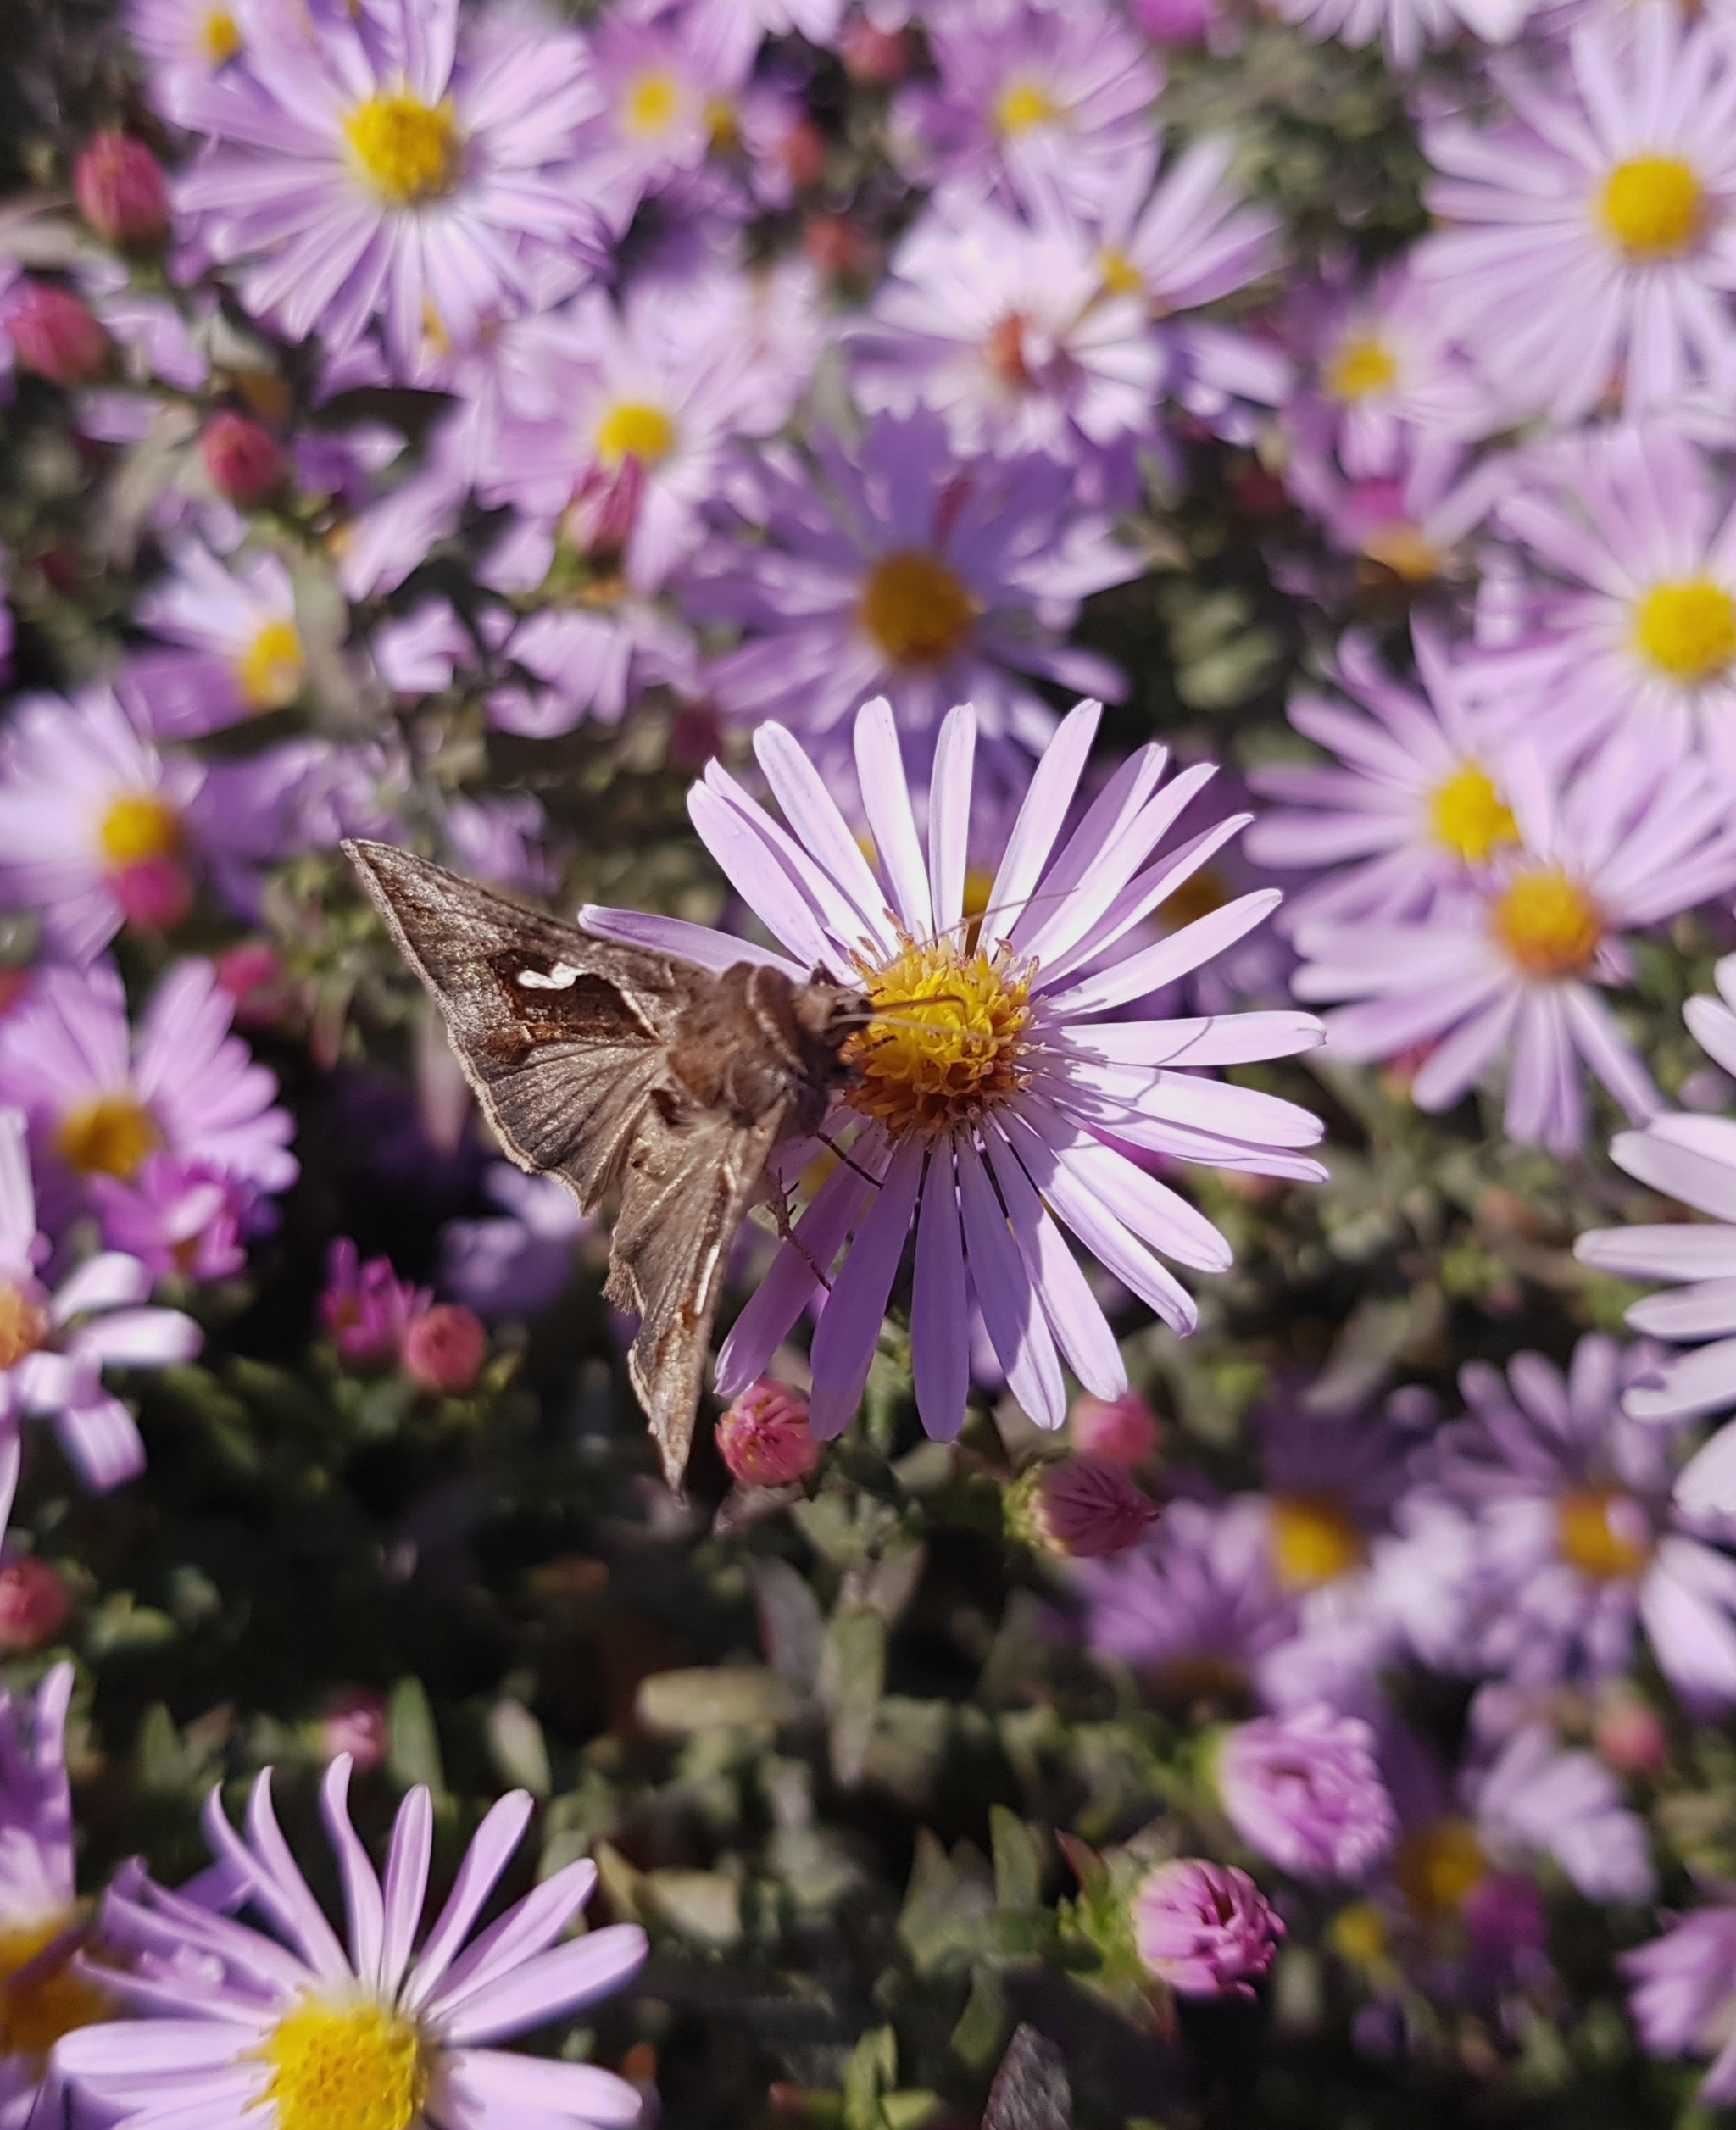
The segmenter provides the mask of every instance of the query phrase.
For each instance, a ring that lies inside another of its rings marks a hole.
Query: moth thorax
[[[880,1121],[895,1138],[914,1132],[936,1137],[973,1121],[1014,1094],[1025,1081],[1021,1058],[1027,1045],[1033,963],[1015,958],[1005,946],[969,950],[950,937],[925,942],[904,941],[898,956],[877,970],[865,969],[863,987],[875,1015],[845,1053],[860,1076],[845,1098],[853,1106]]]

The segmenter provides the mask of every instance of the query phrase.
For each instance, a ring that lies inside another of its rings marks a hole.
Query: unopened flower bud
[[[272,497],[285,481],[287,461],[273,436],[261,424],[228,409],[216,414],[205,427],[200,442],[208,475],[219,495],[242,509],[255,508]]]
[[[909,69],[910,56],[910,41],[904,29],[881,30],[864,20],[850,26],[841,45],[841,56],[849,78],[867,87],[885,87],[897,84]]]
[[[81,387],[97,381],[108,370],[113,346],[107,331],[79,297],[54,284],[26,281],[15,288],[3,320],[19,364],[53,383],[65,387]]]
[[[139,859],[113,876],[111,886],[129,927],[163,932],[170,930],[186,916],[193,901],[193,887],[185,870],[172,856],[162,854]]]
[[[1662,1766],[1667,1754],[1667,1743],[1661,1721],[1655,1711],[1636,1695],[1624,1694],[1606,1703],[1595,1717],[1594,1737],[1598,1753],[1608,1766],[1623,1775],[1650,1774]]]
[[[777,158],[793,187],[802,191],[818,184],[826,172],[826,148],[825,137],[811,120],[802,119],[790,127],[777,146]]]
[[[832,280],[846,280],[864,271],[867,263],[870,247],[863,232],[856,224],[842,215],[816,214],[807,217],[803,228],[804,248],[812,265]]]
[[[13,1655],[32,1650],[52,1640],[70,1616],[73,1603],[63,1580],[53,1566],[29,1554],[0,1566],[0,1654]]]
[[[1097,1456],[1077,1454],[1031,1467],[1008,1490],[1005,1504],[1007,1531],[1035,1550],[1065,1558],[1101,1558],[1127,1551],[1160,1519],[1160,1507],[1134,1485],[1123,1466]]]
[[[339,1693],[331,1700],[319,1725],[318,1746],[321,1757],[328,1762],[345,1752],[351,1756],[357,1771],[364,1773],[379,1766],[385,1758],[389,1746],[389,1719],[385,1697],[376,1691],[356,1689]]]
[[[404,1372],[422,1391],[438,1395],[459,1394],[473,1388],[487,1360],[489,1339],[485,1327],[473,1312],[461,1304],[441,1304],[429,1309],[412,1321],[403,1334],[400,1361]]]
[[[1254,1996],[1253,1981],[1266,1974],[1286,1928],[1249,1875],[1238,1869],[1202,1860],[1183,1859],[1160,1865],[1146,1874],[1131,1896],[1130,1916],[1135,1951],[1146,1971],[1182,1995],[1205,1997]]]
[[[279,993],[284,975],[278,953],[270,942],[259,938],[237,942],[222,952],[216,964],[217,983],[234,1001],[236,1022],[245,1026],[268,1026],[280,1016],[281,1003]]]
[[[810,1432],[808,1402],[789,1387],[764,1377],[735,1399],[716,1424],[718,1449],[731,1476],[743,1487],[771,1488],[790,1483],[805,1477],[817,1464],[821,1451]]]
[[[119,131],[105,131],[95,136],[77,158],[72,183],[79,207],[90,227],[107,242],[122,250],[148,251],[160,247],[169,234],[170,221],[167,186],[162,166],[142,142]]]
[[[1069,1434],[1077,1450],[1131,1469],[1153,1455],[1158,1442],[1158,1423],[1148,1403],[1131,1389],[1110,1402],[1084,1395],[1075,1402],[1069,1417]]]

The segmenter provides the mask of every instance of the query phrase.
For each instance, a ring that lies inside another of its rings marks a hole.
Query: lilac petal
[[[1018,1250],[976,1146],[966,1143],[958,1148],[958,1176],[965,1240],[973,1285],[984,1322],[1015,1399],[1038,1425],[1055,1429],[1066,1417],[1066,1403],[1058,1356]]]
[[[943,937],[959,925],[963,917],[976,721],[974,709],[967,704],[950,709],[942,725],[936,748],[929,792],[929,869],[935,937]]]
[[[1619,1133],[1611,1143],[1611,1157],[1628,1174],[1652,1188],[1720,1221],[1736,1222],[1736,1123],[1723,1118],[1682,1116],[1659,1120],[1645,1131]]]
[[[1021,953],[1031,953],[1030,937],[1047,923],[1060,897],[1092,873],[1099,859],[1141,809],[1160,780],[1168,759],[1168,749],[1153,742],[1142,748],[1116,769],[1043,878],[1042,891],[1019,916],[1009,941]]]
[[[1066,936],[1042,949],[1051,982],[1084,963],[1099,959],[1205,865],[1254,818],[1247,814],[1232,815],[1204,831],[1135,878],[1112,901],[1099,894],[1096,900],[1104,904],[1101,916],[1071,939]],[[1081,902],[1082,915],[1092,905]]]
[[[138,2089],[104,2095],[129,2108],[125,2118],[131,2130],[230,2130],[264,2099],[269,2083],[269,2067],[256,2060],[236,2070],[174,2083],[170,2094],[157,2105],[147,2103],[133,2112],[131,2103],[138,2097]]]
[[[155,1366],[187,1360],[199,1353],[203,1334],[196,1321],[179,1311],[160,1308],[122,1309],[80,1326],[67,1340],[68,1349],[79,1359],[131,1365]]]
[[[276,1896],[287,1930],[311,1966],[326,1977],[349,1978],[353,1974],[335,1933],[309,1889],[276,1821],[270,1794],[270,1769],[262,1771],[252,1791],[248,1809],[248,1834],[259,1880],[270,1886]]]
[[[1023,1106],[1023,1115],[1055,1152],[1063,1166],[1077,1176],[1116,1218],[1166,1255],[1194,1269],[1219,1272],[1229,1269],[1233,1256],[1220,1232],[1195,1207],[1087,1131],[1069,1122],[1043,1098],[1032,1095]]]
[[[482,2044],[526,2029],[609,1994],[622,1986],[642,1966],[648,1949],[645,1933],[635,1925],[612,1925],[559,1946],[526,1962],[465,2003],[458,2015],[442,2022],[442,2040],[453,2046]]]
[[[738,785],[718,763],[713,760],[704,773],[704,787],[726,804],[769,854],[772,863],[806,903],[835,945],[832,961],[843,968],[865,943],[873,949],[851,900],[787,828]]]
[[[733,888],[805,967],[832,965],[835,959],[831,945],[810,906],[756,834],[724,799],[704,784],[696,784],[689,792],[688,809],[696,831]]]
[[[350,1820],[346,1804],[353,1759],[347,1753],[340,1753],[331,1762],[320,1787],[321,1810],[329,1839],[339,1863],[349,1928],[351,1964],[358,1978],[377,1983],[381,1972],[383,1931],[383,1904],[378,1877]]]
[[[1052,998],[1049,1004],[1057,1015],[1083,1016],[1128,1003],[1171,983],[1226,950],[1270,914],[1282,899],[1281,891],[1271,889],[1251,893],[1186,926],[1159,943],[1084,978],[1075,988]]]
[[[813,1388],[810,1407],[810,1430],[818,1441],[833,1440],[849,1425],[859,1405],[876,1351],[887,1300],[910,1227],[923,1170],[923,1148],[912,1137],[898,1145],[822,1312],[812,1343]]]
[[[686,964],[720,973],[740,963],[777,968],[794,982],[804,981],[812,965],[804,965],[725,932],[680,920],[588,904],[581,909],[577,920],[581,929],[597,937],[669,955]]]
[[[1623,1410],[1632,1418],[1644,1422],[1682,1421],[1736,1405],[1736,1337],[1720,1340],[1672,1360],[1663,1370],[1659,1386],[1637,1386],[1628,1392]],[[1689,1486],[1683,1491],[1689,1475],[1720,1471],[1715,1461],[1702,1467],[1700,1463],[1730,1431],[1726,1429],[1692,1458],[1678,1482],[1678,1494],[1689,1508],[1701,1506]],[[1728,1505],[1736,1510],[1736,1499]]]
[[[470,1946],[453,1964],[428,2007],[430,2017],[444,2021],[459,2005],[467,2002],[555,1941],[588,1899],[597,1882],[597,1867],[587,1860],[580,1860],[552,1875],[518,1903]]]
[[[862,707],[854,722],[854,742],[858,776],[866,820],[904,929],[915,938],[929,937],[932,925],[931,897],[896,730],[889,704],[883,696]]]
[[[1214,1067],[1294,1055],[1318,1046],[1325,1038],[1325,1028],[1317,1016],[1300,1011],[1271,1010],[1187,1020],[1138,1021],[1070,1026],[1060,1032],[1067,1048],[1109,1062],[1182,1068]]]
[[[1574,1246],[1575,1254],[1583,1262],[1631,1279],[1729,1283],[1736,1298],[1736,1228],[1672,1224],[1591,1231],[1579,1236]],[[1697,1285],[1686,1290],[1695,1294],[1706,1290]],[[1736,1327],[1736,1310],[1733,1310],[1733,1327]]]
[[[106,1394],[82,1399],[65,1407],[53,1418],[57,1438],[85,1483],[94,1491],[105,1492],[137,1477],[147,1466],[144,1443],[131,1410],[119,1399]]]
[[[1087,700],[1078,704],[1062,721],[1037,765],[993,881],[986,914],[997,917],[994,937],[1007,937],[1035,887],[1060,832],[1092,746],[1101,713],[1101,704]]]
[[[226,2065],[236,2058],[241,2046],[234,2026],[209,2019],[117,2021],[81,2027],[64,2035],[55,2047],[56,2059],[61,2069],[76,2077],[138,2077]]]
[[[591,2065],[554,2061],[504,2051],[463,2049],[452,2051],[443,2060],[447,2076],[488,2109],[498,2110],[503,2125],[511,2125],[529,2110],[606,2127],[604,2130],[625,2130],[637,2121],[643,2108],[643,2098],[635,2087],[616,2075]]]
[[[756,757],[793,833],[854,906],[877,947],[888,956],[897,949],[884,892],[873,877],[857,842],[806,754],[784,727],[772,721],[759,727],[753,740]]]
[[[969,1393],[970,1375],[966,1287],[952,1143],[949,1137],[932,1149],[921,1198],[911,1302],[911,1340],[915,1399],[925,1431],[933,1439],[947,1442],[955,1439],[962,1426]]]
[[[413,2013],[424,2005],[459,1953],[476,1918],[520,1842],[532,1812],[531,1800],[526,1792],[509,1793],[491,1808],[470,1844],[447,1902],[400,1996],[404,2010]]]
[[[63,1325],[77,1314],[92,1310],[107,1310],[147,1301],[153,1284],[148,1271],[137,1259],[120,1252],[103,1252],[86,1260],[63,1282],[53,1298],[52,1314],[56,1325]]]
[[[15,1426],[0,1421],[0,1534],[3,1534],[9,1523],[21,1466],[21,1441]]]
[[[1111,1329],[1083,1274],[1006,1139],[989,1119],[983,1129],[983,1143],[1032,1282],[1063,1355],[1087,1390],[1102,1399],[1117,1399],[1128,1388],[1126,1369]]]
[[[418,1784],[410,1790],[399,1808],[393,1830],[385,1877],[379,1974],[382,1994],[396,1995],[409,1959],[426,1897],[431,1855],[433,1814],[431,1796],[426,1785]]]

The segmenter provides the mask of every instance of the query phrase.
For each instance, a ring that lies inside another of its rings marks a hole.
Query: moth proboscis
[[[642,1319],[626,1361],[670,1485],[679,1491],[689,1452],[715,1315],[731,1245],[779,1142],[813,1133],[853,1073],[844,1047],[872,1013],[866,998],[816,973],[804,983],[769,964],[746,959],[719,970],[589,935],[396,847],[359,841],[342,845],[401,951],[437,1005],[465,1076],[507,1155],[525,1170],[556,1176],[587,1211],[615,1201],[607,1298]]]

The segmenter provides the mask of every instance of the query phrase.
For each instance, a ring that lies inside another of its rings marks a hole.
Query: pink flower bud
[[[164,854],[142,859],[113,875],[110,884],[129,927],[166,932],[181,921],[192,906],[194,888],[184,868],[172,857]]]
[[[459,1394],[473,1388],[487,1358],[488,1338],[485,1326],[472,1311],[460,1304],[438,1304],[411,1321],[403,1335],[400,1361],[404,1372],[422,1391],[438,1395]]]
[[[1036,1549],[1064,1558],[1103,1558],[1126,1551],[1160,1518],[1160,1507],[1132,1483],[1124,1467],[1098,1456],[1078,1454],[1032,1466],[1016,1481],[1006,1497],[1007,1527],[1012,1534]]]
[[[285,456],[270,432],[259,423],[233,410],[222,410],[211,418],[202,434],[201,447],[208,475],[219,494],[241,509],[251,509],[265,502],[282,486],[287,470]]]
[[[763,1377],[733,1402],[716,1424],[716,1442],[724,1462],[732,1477],[745,1487],[771,1488],[798,1481],[815,1467],[821,1451],[810,1432],[808,1401],[785,1385]]]
[[[599,566],[607,567],[618,563],[637,525],[645,486],[645,468],[638,456],[630,453],[614,473],[593,467],[580,483],[563,518],[563,530],[576,550]]]
[[[869,244],[861,229],[845,216],[819,214],[809,216],[803,225],[804,248],[810,262],[822,273],[835,280],[844,280],[864,272],[869,259]]]
[[[1189,1858],[1165,1863],[1148,1872],[1132,1894],[1130,1914],[1135,1950],[1145,1970],[1182,1995],[1253,1997],[1252,1981],[1266,1975],[1286,1929],[1249,1875],[1237,1868]]]
[[[777,146],[776,155],[792,184],[798,191],[817,185],[826,172],[826,147],[824,136],[810,120],[803,119],[790,127]]]
[[[60,1576],[50,1565],[31,1554],[0,1566],[0,1654],[13,1655],[32,1650],[52,1640],[72,1614],[72,1600]]]
[[[1651,1707],[1634,1696],[1624,1694],[1606,1703],[1596,1716],[1594,1736],[1597,1751],[1609,1766],[1625,1775],[1653,1773],[1665,1763],[1668,1747],[1662,1723]]]
[[[1076,1401],[1070,1414],[1069,1432],[1074,1446],[1079,1451],[1131,1469],[1153,1455],[1158,1443],[1158,1423],[1149,1404],[1136,1393],[1129,1391],[1113,1401],[1104,1401],[1085,1394]]]
[[[865,86],[882,87],[894,86],[908,70],[910,55],[909,38],[902,28],[882,31],[865,21],[854,23],[844,34],[840,54],[850,79]]]
[[[117,249],[150,250],[160,247],[170,232],[170,213],[166,181],[160,164],[143,143],[116,131],[97,135],[78,158],[74,171],[74,190],[81,211],[93,231]]]
[[[330,1247],[327,1286],[320,1299],[321,1321],[345,1363],[357,1369],[382,1368],[398,1360],[410,1322],[427,1310],[429,1294],[398,1280],[389,1260],[381,1256],[361,1265],[353,1241],[340,1237]]]
[[[280,992],[284,973],[276,949],[264,939],[247,939],[233,944],[219,957],[216,967],[217,984],[233,998],[237,1025],[257,1026],[269,1026],[281,1017],[282,1001]]]
[[[14,291],[4,320],[19,364],[53,382],[67,387],[95,383],[108,370],[112,345],[107,332],[81,298],[64,288],[48,283],[25,281]]]
[[[332,1697],[319,1725],[318,1748],[322,1758],[329,1762],[342,1753],[350,1754],[357,1771],[365,1773],[380,1765],[386,1756],[389,1742],[389,1724],[386,1699],[377,1692],[354,1688]]]

